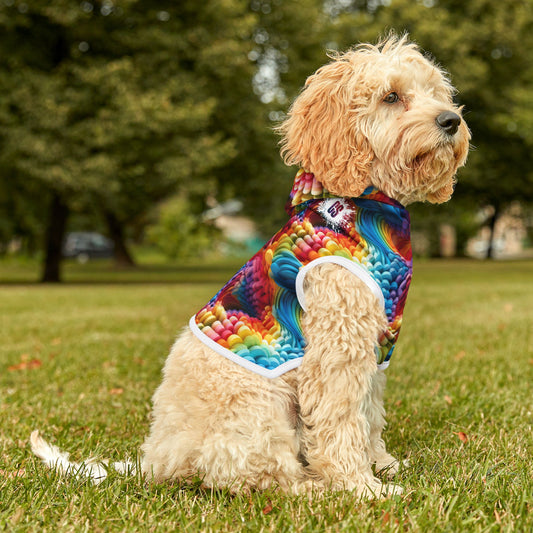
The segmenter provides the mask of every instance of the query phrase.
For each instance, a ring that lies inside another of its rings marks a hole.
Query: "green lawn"
[[[390,368],[386,402],[389,424],[385,437],[393,455],[410,458],[410,466],[396,478],[406,489],[404,496],[377,502],[359,502],[349,493],[334,493],[312,500],[269,492],[237,497],[178,485],[149,486],[136,477],[125,478],[113,473],[99,487],[82,480],[65,480],[46,470],[29,452],[28,437],[38,427],[51,442],[71,452],[74,460],[93,454],[118,460],[135,453],[148,430],[150,397],[159,382],[161,366],[177,332],[233,272],[237,264],[192,265],[181,269],[157,267],[127,272],[111,271],[106,263],[68,267],[65,278],[72,283],[56,286],[21,283],[35,277],[35,268],[0,264],[0,278],[10,282],[0,286],[0,317],[3,341],[0,347],[0,530],[19,531],[370,531],[475,532],[496,531],[528,532],[533,530],[533,437],[532,433],[533,333],[533,262],[417,262],[400,341]]]

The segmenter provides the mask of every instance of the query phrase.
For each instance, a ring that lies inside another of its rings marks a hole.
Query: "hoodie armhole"
[[[372,277],[364,267],[354,261],[338,256],[326,256],[315,259],[301,268],[297,275],[295,283],[296,294],[300,305],[305,312],[307,309],[304,292],[304,285],[305,277],[310,270],[315,267],[325,263],[333,263],[345,268],[364,282],[368,286],[372,293],[378,300],[384,309],[385,305],[383,294],[377,282]]]

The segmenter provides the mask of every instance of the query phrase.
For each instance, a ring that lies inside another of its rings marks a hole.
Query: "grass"
[[[386,434],[389,450],[398,457],[409,457],[410,464],[395,480],[406,488],[404,496],[382,501],[360,502],[349,493],[328,493],[323,498],[288,497],[273,491],[231,497],[223,491],[207,491],[178,484],[146,485],[138,478],[113,474],[99,487],[81,480],[63,479],[45,469],[29,452],[28,438],[31,431],[39,427],[50,441],[71,452],[75,460],[92,454],[117,460],[136,452],[149,428],[150,396],[159,382],[161,365],[177,331],[235,270],[235,263],[169,269],[162,266],[137,272],[112,272],[106,264],[69,265],[64,277],[71,283],[52,287],[26,283],[36,271],[0,264],[0,278],[10,282],[0,286],[0,317],[3,343],[0,347],[0,530],[21,531],[404,531],[456,532],[533,531],[533,447],[531,386],[533,382],[533,262],[423,262],[417,263],[401,336],[390,370],[386,401],[389,424]]]

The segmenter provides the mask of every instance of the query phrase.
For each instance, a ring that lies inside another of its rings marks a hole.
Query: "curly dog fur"
[[[304,289],[307,306],[302,326],[308,344],[301,366],[273,379],[264,378],[216,354],[186,329],[175,343],[165,364],[162,381],[153,398],[153,416],[150,433],[143,445],[142,472],[156,481],[183,479],[199,474],[207,487],[227,487],[233,491],[278,487],[292,493],[326,489],[352,490],[360,497],[401,493],[401,488],[378,480],[371,467],[396,472],[399,462],[387,452],[381,435],[385,425],[383,402],[385,375],[376,365],[375,343],[386,324],[386,315],[367,285],[343,267],[325,263],[312,269],[306,277]],[[452,103],[453,89],[446,74],[405,38],[390,37],[376,46],[364,44],[332,57],[332,61],[310,76],[279,129],[284,159],[288,165],[298,165],[315,175],[329,191],[339,196],[358,197],[370,184],[405,205],[414,201],[445,202],[452,196],[456,171],[466,161],[470,135],[459,109]]]

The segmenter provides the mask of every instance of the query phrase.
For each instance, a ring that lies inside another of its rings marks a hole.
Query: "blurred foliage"
[[[479,228],[479,222],[477,210],[472,208],[472,201],[466,198],[458,197],[447,203],[439,205],[415,204],[409,206],[411,221],[411,227],[414,241],[416,233],[422,234],[427,242],[427,248],[419,254],[425,256],[437,257],[441,255],[440,228],[444,225],[453,225],[456,236],[456,255],[465,257],[468,240],[476,234]]]
[[[530,152],[533,145],[533,41],[533,0],[469,0],[216,0],[194,1],[123,0],[45,1],[0,0],[0,201],[0,243],[7,243],[13,236],[26,237],[30,249],[38,248],[50,219],[50,205],[58,196],[70,211],[104,219],[110,213],[123,226],[141,234],[151,208],[174,194],[189,199],[183,209],[196,218],[205,208],[207,197],[221,201],[234,196],[244,199],[245,213],[252,216],[267,235],[284,217],[282,198],[288,193],[295,169],[286,169],[279,157],[273,130],[308,75],[327,60],[324,49],[344,49],[359,41],[375,41],[392,29],[407,33],[449,70],[472,133],[474,147],[467,168],[460,173],[454,206],[440,208],[430,215],[425,206],[414,207],[413,213],[429,228],[443,220],[471,229],[468,213],[486,204],[502,207],[517,198],[533,204],[533,175]]]
[[[216,9],[207,2],[199,15],[192,2],[183,2],[171,13],[163,10],[162,2],[80,3],[57,1],[26,4],[10,2],[2,7],[0,47],[6,60],[2,74],[1,118],[4,124],[1,156],[4,169],[9,169],[10,181],[19,178],[60,194],[71,207],[82,209],[92,204],[111,211],[124,222],[129,222],[178,187],[201,191],[207,187],[206,174],[235,156],[236,141],[211,125],[217,102],[211,79],[219,68],[215,62],[210,72],[205,56],[220,54],[225,48],[247,50],[250,25],[243,2],[225,2]],[[229,53],[224,67],[234,71],[243,63],[238,54]],[[219,16],[235,19],[235,25],[219,25]]]
[[[187,199],[180,196],[175,196],[164,202],[159,206],[156,221],[147,227],[147,237],[149,242],[171,259],[185,259],[195,257],[202,257],[215,250],[214,241],[215,237],[220,237],[220,232],[212,225],[205,224],[200,217],[191,212]]]

